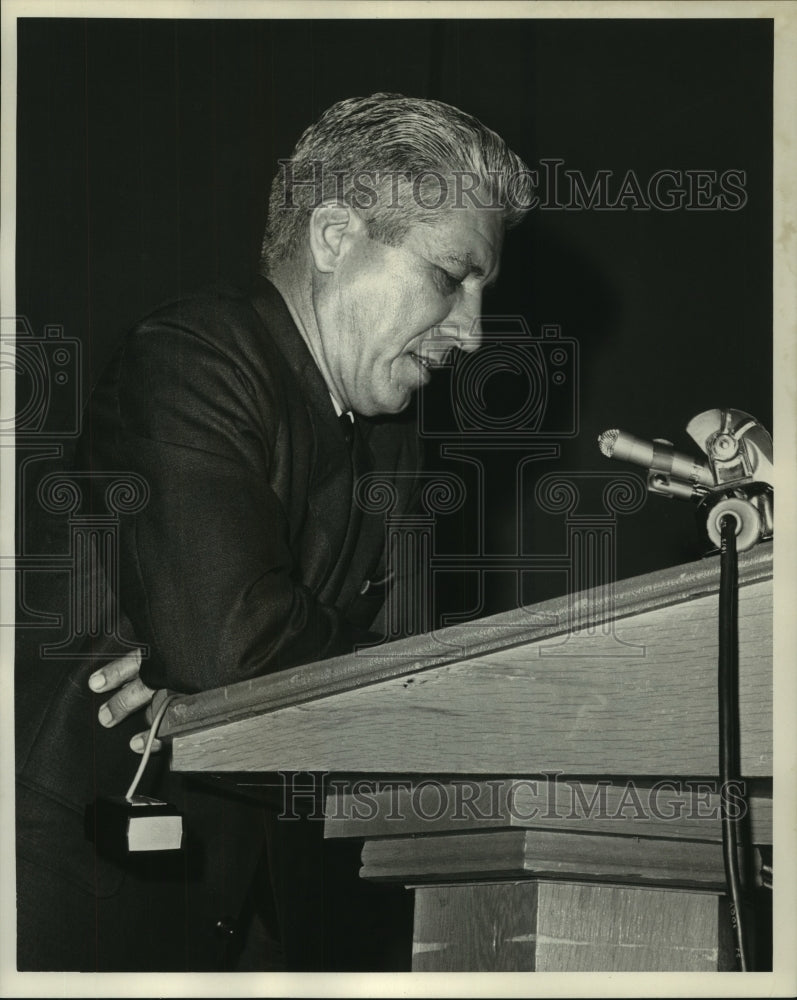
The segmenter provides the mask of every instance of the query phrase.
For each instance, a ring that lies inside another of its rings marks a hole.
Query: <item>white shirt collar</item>
[[[352,411],[343,411],[336,398],[330,392],[330,397],[332,400],[334,408],[336,413],[339,417],[345,412],[353,423],[354,417]]]

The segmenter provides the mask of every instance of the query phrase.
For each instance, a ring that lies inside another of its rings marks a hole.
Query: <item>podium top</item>
[[[421,635],[358,650],[352,654],[300,666],[193,695],[180,696],[169,705],[158,735],[171,738],[331,697],[463,661],[559,637],[560,646],[568,636],[593,642],[607,631],[605,625],[717,593],[719,585],[719,557],[711,556],[699,561],[620,581],[610,588],[596,588]],[[765,543],[739,556],[739,583],[741,588],[772,578],[772,543]],[[622,642],[603,655],[623,656]]]

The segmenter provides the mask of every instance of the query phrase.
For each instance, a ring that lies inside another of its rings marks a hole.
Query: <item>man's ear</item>
[[[352,240],[364,232],[364,224],[358,213],[351,207],[339,202],[319,204],[313,211],[309,221],[309,233],[310,249],[316,268],[323,273],[333,272],[343,258]]]

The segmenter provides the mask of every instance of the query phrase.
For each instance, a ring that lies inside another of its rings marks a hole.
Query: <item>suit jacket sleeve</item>
[[[281,475],[302,479],[301,463],[286,473],[284,455],[277,453],[278,436],[287,434],[281,389],[276,380],[254,385],[247,370],[216,345],[177,322],[159,321],[155,327],[141,328],[128,339],[119,366],[112,413],[104,416],[115,429],[104,445],[104,421],[97,420],[94,453],[102,462],[138,472],[149,484],[149,501],[141,512],[122,518],[118,592],[137,637],[151,649],[140,673],[146,684],[187,692],[202,690],[351,650],[360,634],[336,609],[320,603],[298,576],[291,535],[295,527],[274,484]]]

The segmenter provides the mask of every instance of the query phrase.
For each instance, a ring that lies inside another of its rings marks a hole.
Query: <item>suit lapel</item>
[[[251,301],[295,377],[297,390],[308,407],[314,440],[313,480],[307,497],[308,515],[314,519],[314,535],[323,534],[326,553],[318,552],[313,587],[321,600],[342,607],[352,600],[381,552],[384,536],[383,519],[364,514],[354,496],[357,479],[374,467],[365,422],[358,418],[351,447],[345,440],[327,387],[281,295],[271,283],[261,277],[256,280]]]

